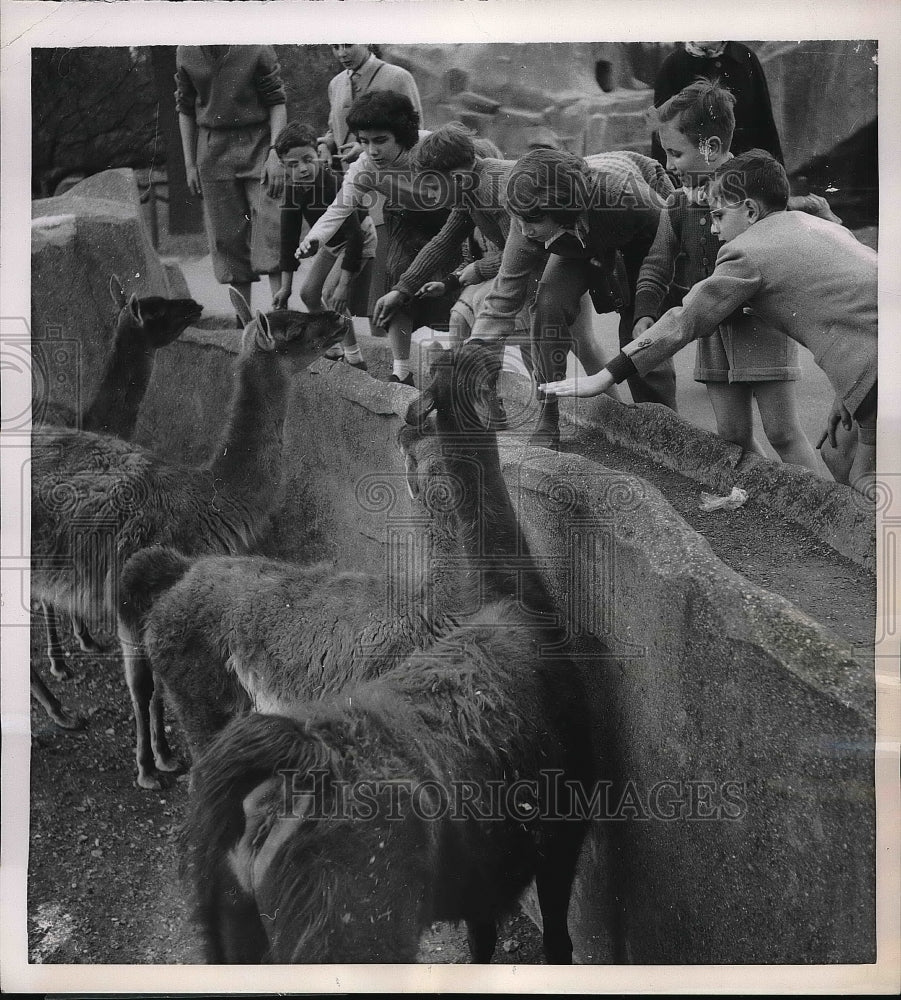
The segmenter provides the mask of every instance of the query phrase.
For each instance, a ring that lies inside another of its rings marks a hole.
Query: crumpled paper
[[[702,500],[699,509],[706,512],[720,510],[733,510],[743,505],[748,500],[748,492],[738,487],[733,487],[729,496],[722,497],[707,493],[702,492],[701,496]]]

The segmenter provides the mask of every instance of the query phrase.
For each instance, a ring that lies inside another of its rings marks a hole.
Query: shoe
[[[390,383],[400,384],[416,388],[414,383],[412,373],[409,373],[404,379],[400,379],[394,374],[390,375],[389,382]]]
[[[358,362],[348,360],[347,355],[342,355],[343,359],[349,366],[353,367],[358,370],[366,372],[368,371],[368,366],[366,362],[362,359]]]
[[[329,348],[324,354],[324,358],[328,360],[341,360],[344,356],[343,346]]]

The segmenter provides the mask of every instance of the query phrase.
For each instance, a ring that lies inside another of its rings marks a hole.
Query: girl
[[[371,289],[370,302],[374,301],[395,284],[423,247],[440,231],[450,212],[449,208],[426,209],[411,190],[412,178],[409,152],[419,139],[419,116],[408,97],[393,91],[367,92],[354,102],[346,120],[365,151],[348,169],[341,191],[324,215],[310,230],[300,245],[298,253],[306,253],[314,241],[324,243],[333,235],[343,220],[358,207],[372,207],[378,194],[386,197],[383,211],[387,244],[385,282],[383,287]],[[412,332],[421,326],[447,323],[454,296],[447,293],[437,298],[414,299],[391,317],[387,330],[393,356],[393,371],[390,381],[412,386],[413,380],[409,362]]]

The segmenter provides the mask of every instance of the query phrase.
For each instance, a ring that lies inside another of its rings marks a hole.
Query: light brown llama
[[[31,577],[34,594],[56,607],[89,619],[118,613],[118,577],[125,560],[137,550],[155,544],[168,545],[185,554],[247,552],[265,528],[280,488],[283,429],[289,399],[291,374],[306,367],[346,333],[346,319],[333,312],[314,314],[285,311],[252,317],[245,301],[238,296],[232,300],[246,324],[235,373],[235,386],[225,430],[209,462],[196,468],[161,459],[147,450],[115,438],[84,432],[62,430],[42,436],[33,464],[32,552],[36,564]],[[159,771],[176,769],[164,734],[162,698],[154,690],[152,671],[129,629],[120,626],[120,639],[136,725],[137,784],[142,788],[160,788]]]
[[[422,930],[435,920],[466,921],[473,961],[488,962],[495,950],[498,920],[511,909],[534,876],[537,884],[547,962],[571,962],[567,911],[573,875],[587,823],[579,808],[594,772],[586,694],[578,671],[564,653],[553,605],[532,561],[503,480],[491,423],[496,358],[486,345],[470,341],[433,365],[431,383],[407,413],[413,432],[404,439],[414,472],[421,467],[419,449],[431,446],[425,420],[434,408],[443,466],[460,491],[454,514],[471,610],[454,629],[374,678],[351,679],[339,693],[271,715],[249,714],[234,720],[215,738],[196,763],[185,831],[186,868],[209,962],[413,962]]]
[[[388,583],[384,575],[337,568],[329,563],[299,565],[255,555],[186,557],[172,548],[152,547],[136,553],[124,565],[120,582],[120,619],[139,643],[178,718],[193,758],[232,717],[250,711],[278,712],[302,700],[337,692],[350,681],[378,675],[418,648],[424,648],[454,625],[458,547],[451,510],[442,508],[447,478],[433,470],[431,478],[436,500],[427,529],[428,567],[414,595],[404,595],[404,608],[392,608],[387,605]]]
[[[152,372],[156,351],[174,342],[202,314],[203,306],[189,298],[139,297],[134,293],[127,297],[117,276],[112,274],[109,284],[110,296],[117,311],[110,352],[95,396],[79,417],[65,405],[39,402],[33,413],[36,434],[40,434],[46,425],[76,427],[86,431],[113,435],[127,440],[132,436]],[[51,719],[63,729],[81,728],[85,721],[65,710],[32,664],[31,669],[31,691]],[[68,677],[63,646],[59,634],[59,618],[48,602],[41,602],[51,674],[58,679]],[[81,649],[87,652],[98,652],[99,648],[81,619],[76,616],[72,618],[73,631]]]

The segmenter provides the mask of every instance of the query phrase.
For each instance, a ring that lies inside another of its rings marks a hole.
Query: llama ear
[[[238,317],[245,326],[251,322],[253,317],[249,304],[242,294],[232,287],[229,291],[231,301]]]
[[[114,273],[110,278],[109,285],[109,289],[111,297],[117,309],[122,309],[126,303],[126,297],[120,281]]]
[[[276,345],[275,339],[272,334],[268,320],[265,314],[261,312],[257,312],[255,319],[256,325],[255,343],[259,349],[267,352],[271,352],[275,351]]]
[[[139,299],[136,293],[132,293],[128,300],[128,307],[132,316],[140,328],[144,326]]]

